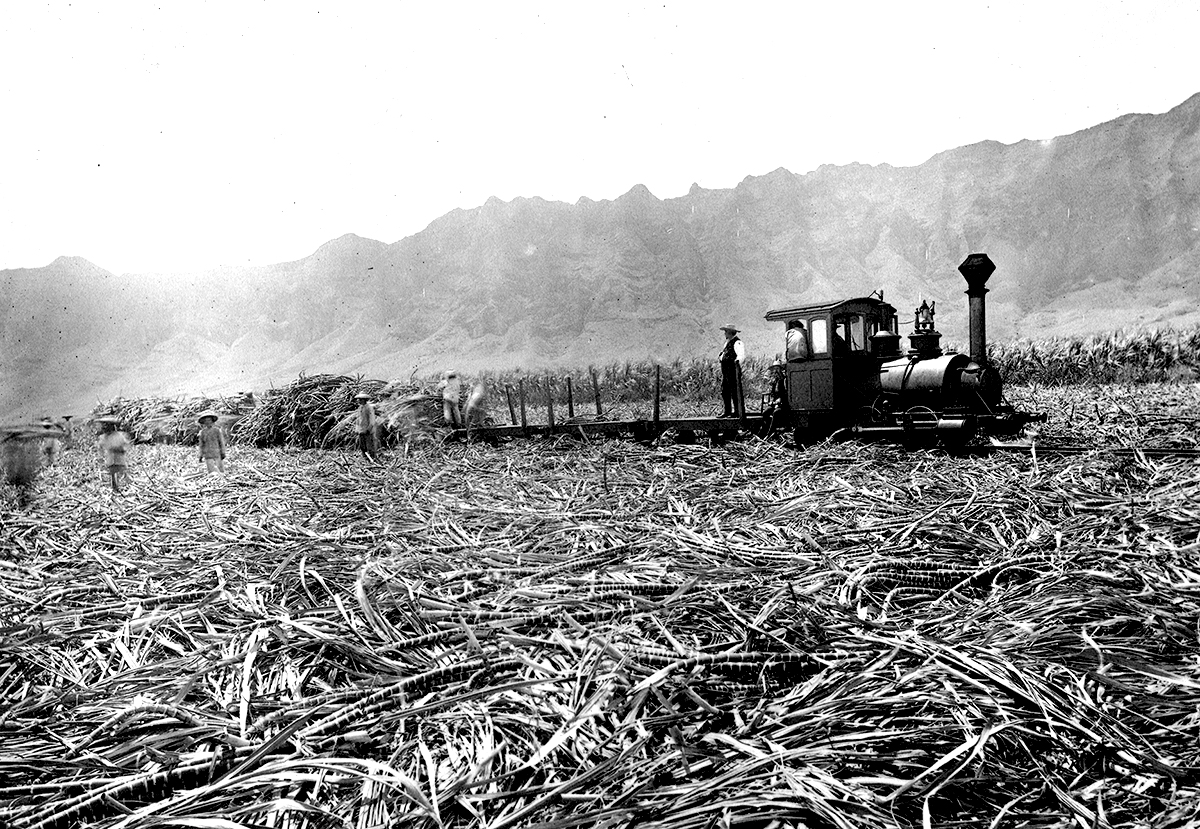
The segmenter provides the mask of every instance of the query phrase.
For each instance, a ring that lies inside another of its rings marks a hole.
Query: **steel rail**
[[[1034,454],[1074,455],[1100,454],[1121,457],[1170,458],[1200,458],[1200,448],[1129,446],[1069,446],[1050,444],[1001,443],[995,444],[963,447],[961,451],[972,454],[984,455],[1000,452],[1020,452]]]

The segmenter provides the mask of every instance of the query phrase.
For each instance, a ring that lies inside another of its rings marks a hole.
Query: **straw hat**
[[[368,400],[372,397],[369,393],[361,392],[356,394],[354,398],[356,400]]]
[[[730,331],[734,333],[740,333],[741,330],[730,324],[720,326],[720,330],[726,331]]]
[[[197,417],[197,422],[202,423],[207,418],[213,418],[215,422],[219,416],[215,411],[208,409],[199,414]]]

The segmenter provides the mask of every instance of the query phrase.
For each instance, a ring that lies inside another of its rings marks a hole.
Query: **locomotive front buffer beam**
[[[897,414],[892,423],[857,424],[848,428],[846,432],[861,439],[897,440],[906,441],[935,439],[949,445],[963,445],[978,434],[990,436],[1013,435],[1019,434],[1027,425],[1046,421],[1046,415],[1012,411],[980,415],[969,413],[945,413],[939,414],[926,410]]]

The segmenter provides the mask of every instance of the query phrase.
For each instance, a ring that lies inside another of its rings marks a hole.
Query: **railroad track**
[[[625,421],[610,420],[574,422],[568,421],[552,424],[504,425],[472,429],[474,437],[543,437],[555,434],[614,437],[632,435],[645,438],[655,436],[670,428],[695,435],[732,434],[758,431],[762,426],[762,416],[748,414],[738,420],[704,417]],[[984,456],[1003,452],[1048,455],[1076,455],[1099,454],[1118,457],[1173,458],[1200,458],[1200,448],[1129,446],[1072,446],[1047,443],[995,443],[963,446],[949,450],[956,454]],[[468,433],[460,429],[455,435],[462,437]]]
[[[1121,447],[1088,447],[1045,444],[1001,443],[997,444],[966,447],[961,451],[971,454],[985,455],[1001,452],[1018,452],[1063,455],[1077,455],[1098,454],[1121,457],[1170,458],[1200,458],[1200,448],[1156,447],[1129,446]]]

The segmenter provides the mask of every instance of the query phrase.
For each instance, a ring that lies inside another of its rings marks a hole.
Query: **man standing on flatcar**
[[[719,418],[730,418],[739,417],[742,412],[742,402],[740,398],[740,389],[739,376],[745,353],[744,345],[737,336],[740,330],[730,324],[720,327],[725,334],[725,343],[719,355],[719,360],[722,373],[722,399],[724,412]]]

